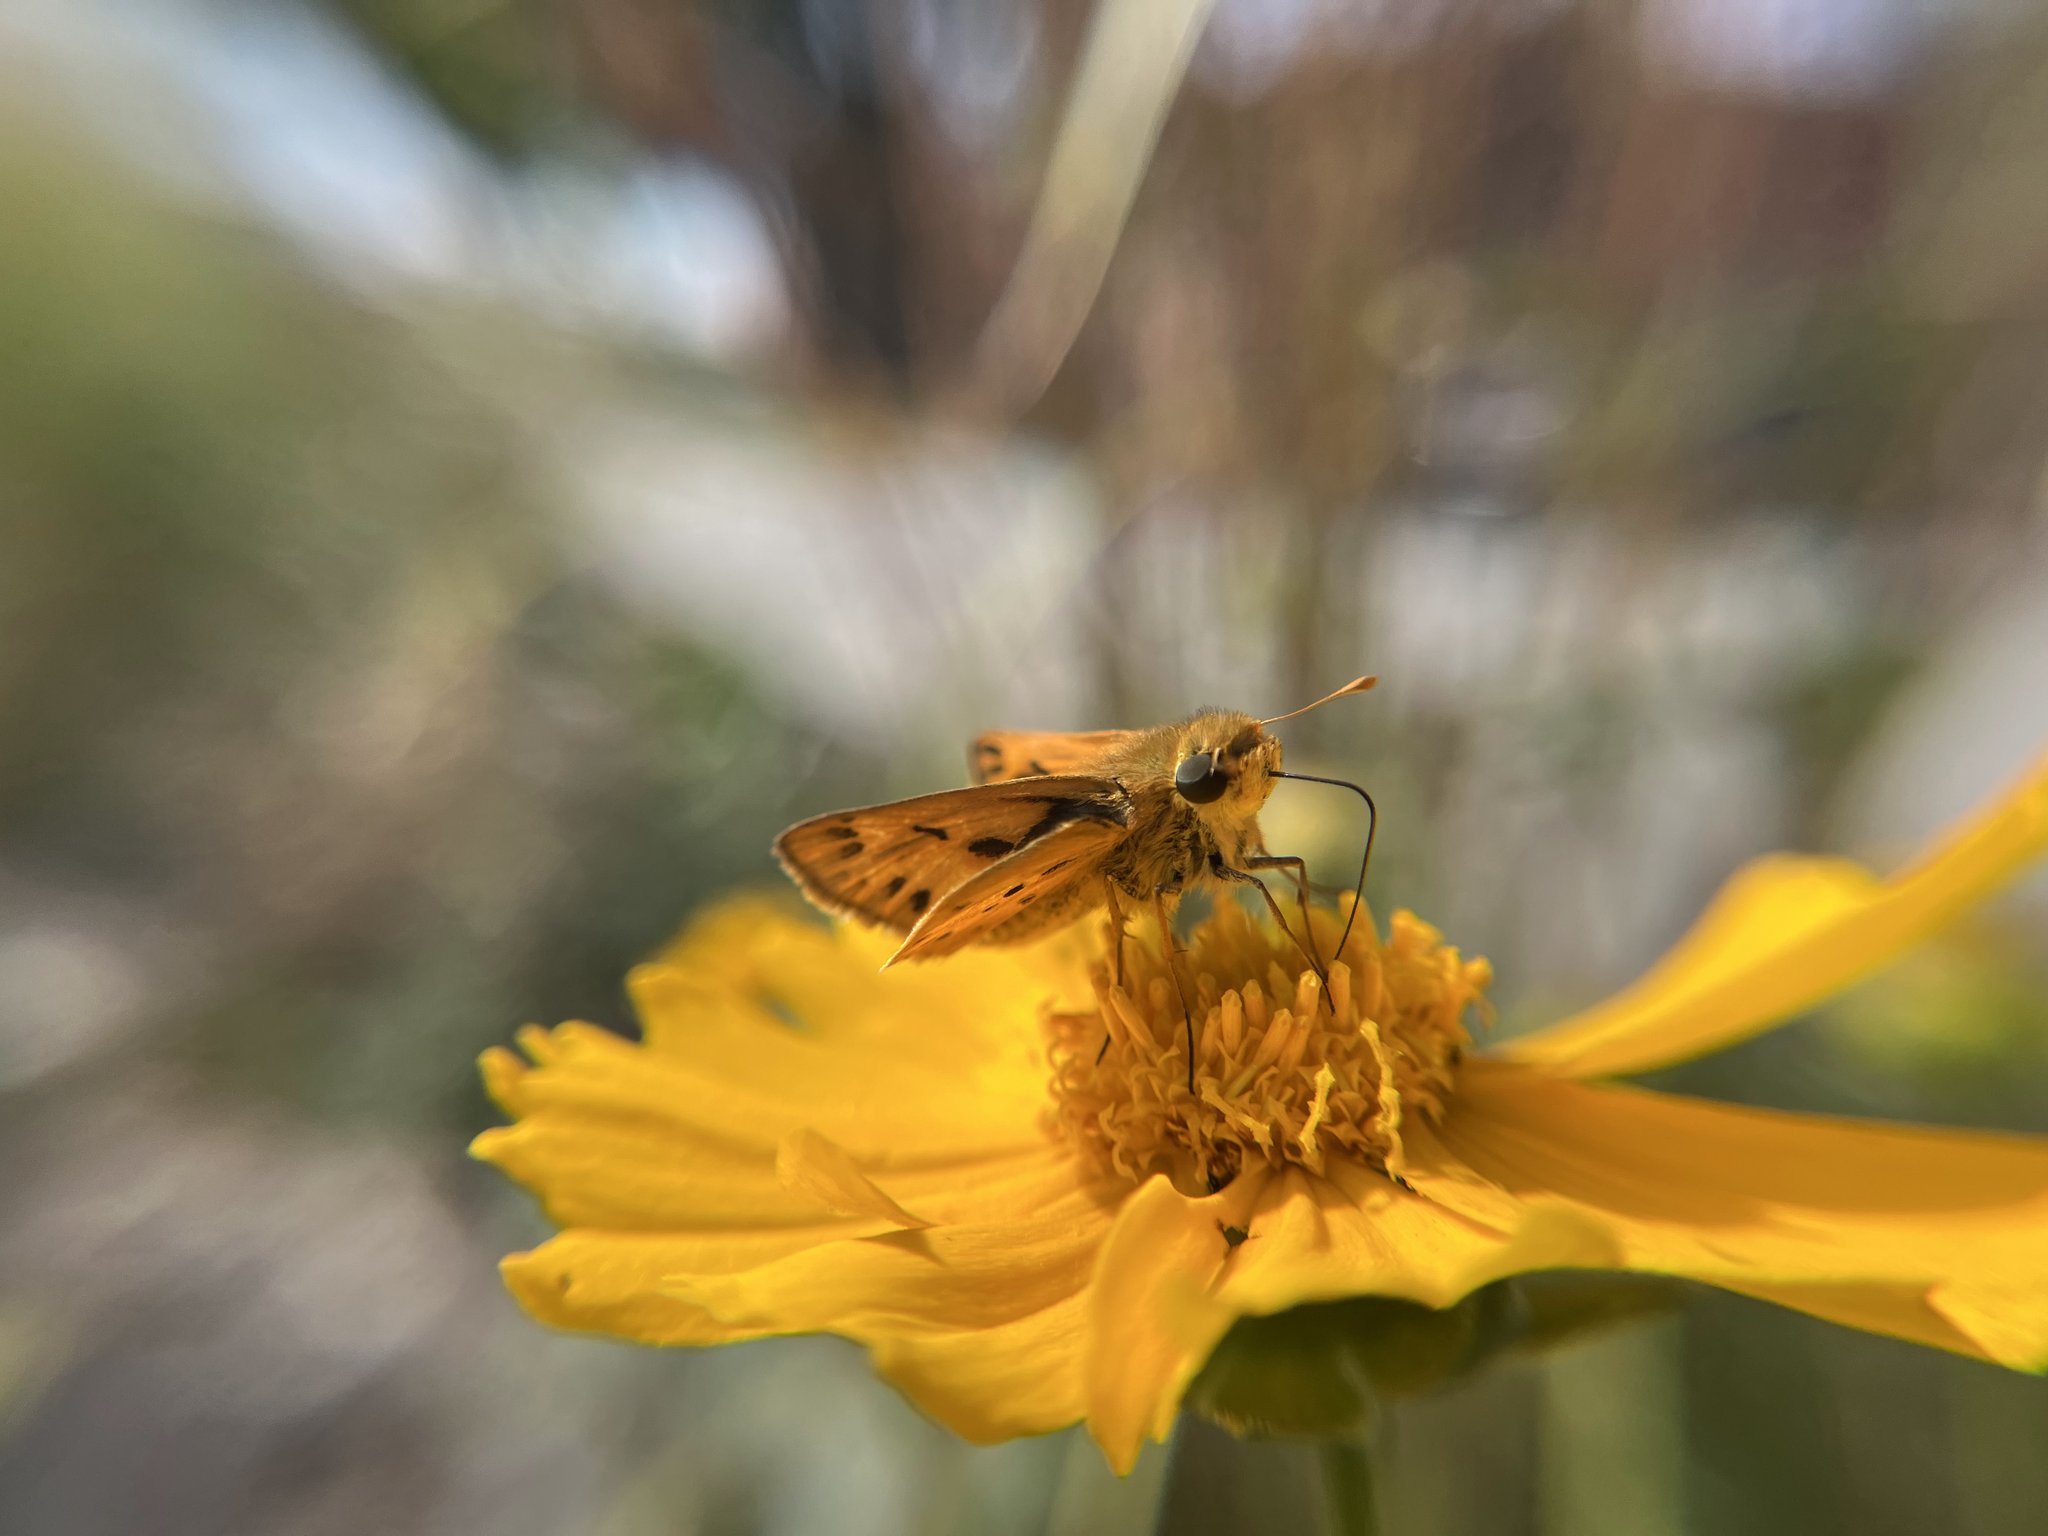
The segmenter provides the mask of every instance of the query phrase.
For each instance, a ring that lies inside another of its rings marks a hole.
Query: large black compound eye
[[[1215,753],[1203,752],[1190,755],[1178,764],[1174,777],[1174,787],[1182,798],[1193,804],[1209,804],[1221,798],[1229,786],[1229,775],[1215,762]]]

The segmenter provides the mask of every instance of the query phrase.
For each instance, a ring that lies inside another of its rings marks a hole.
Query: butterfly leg
[[[1247,859],[1247,867],[1253,871],[1268,869],[1288,869],[1294,886],[1302,924],[1302,946],[1312,966],[1327,985],[1327,969],[1316,952],[1309,907],[1310,885],[1305,860],[1298,856],[1257,855]]]
[[[1122,947],[1126,936],[1126,919],[1118,900],[1116,886],[1114,880],[1104,879],[1103,886],[1105,904],[1110,922],[1113,946],[1113,984],[1120,989],[1125,985],[1125,978]]]
[[[1123,955],[1123,944],[1126,937],[1126,919],[1118,900],[1115,882],[1106,878],[1103,883],[1104,896],[1110,922],[1113,951],[1113,983],[1119,990],[1125,986]],[[1106,1054],[1111,1039],[1107,1032],[1096,1059],[1098,1065]]]
[[[1329,979],[1327,969],[1316,952],[1307,899],[1308,885],[1304,860],[1297,856],[1258,855],[1247,859],[1248,869],[1241,870],[1228,865],[1218,856],[1211,860],[1211,871],[1223,880],[1252,886],[1259,892],[1278,926],[1301,950],[1322,985],[1322,995],[1327,1005],[1334,1010],[1334,1002],[1329,1000]],[[1252,871],[1285,868],[1292,872],[1303,925],[1300,937],[1294,934],[1271,891]]]
[[[1162,939],[1162,954],[1183,1010],[1187,1048],[1187,1086],[1191,1094],[1194,1090],[1194,1062],[1195,1046],[1194,1023],[1186,989],[1182,979],[1180,961],[1184,953],[1175,934],[1167,901],[1168,889],[1162,886],[1154,890],[1153,901]]]

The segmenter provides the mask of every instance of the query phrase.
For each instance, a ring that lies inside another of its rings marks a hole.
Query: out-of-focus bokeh
[[[1382,688],[1284,728],[1295,762],[1364,777],[1384,812],[1373,899],[1417,907],[1498,965],[1504,1032],[1531,1026],[1634,976],[1745,856],[1787,845],[1890,861],[2015,772],[2048,733],[2048,11],[2020,0],[504,0],[5,0],[0,41],[0,1532],[845,1533],[1303,1530],[1316,1516],[1311,1462],[1198,1427],[1119,1485],[1078,1435],[976,1452],[918,1419],[835,1340],[681,1356],[543,1334],[499,1290],[493,1261],[544,1230],[522,1196],[461,1152],[490,1116],[471,1063],[523,1019],[593,1018],[624,1029],[623,972],[718,892],[775,881],[766,844],[799,814],[958,782],[973,729],[1150,723],[1211,701],[1277,713],[1370,669]],[[2033,1533],[2048,1502],[2048,1387],[1702,1291],[1675,1314],[1391,1410],[1380,1436],[1388,1529],[1429,1533]],[[2048,1131],[2048,901],[2040,882],[1823,1014],[1664,1084],[1762,1104]],[[1274,799],[1268,835],[1344,885],[1361,835],[1348,798],[1297,785]]]

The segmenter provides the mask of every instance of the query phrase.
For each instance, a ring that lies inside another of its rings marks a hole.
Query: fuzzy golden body
[[[1180,724],[1132,733],[1132,740],[1106,757],[1096,771],[1124,785],[1132,803],[1131,834],[1105,858],[1103,874],[1135,901],[1148,901],[1160,893],[1176,895],[1208,876],[1214,858],[1241,870],[1248,859],[1265,853],[1256,817],[1271,792],[1283,756],[1280,741],[1265,733],[1256,718],[1239,712],[1206,709]],[[1189,802],[1173,787],[1176,766],[1200,754],[1226,752],[1234,768],[1223,796],[1206,805]]]
[[[1201,882],[1257,882],[1256,870],[1286,865],[1302,878],[1299,860],[1268,857],[1256,821],[1281,765],[1281,745],[1255,716],[1209,708],[1177,723],[1145,730],[1074,733],[987,732],[969,751],[975,783],[966,788],[819,816],[791,827],[777,839],[774,853],[805,895],[820,908],[905,935],[891,962],[946,954],[972,944],[1010,944],[1029,940],[1108,906],[1118,919],[1120,899],[1153,906],[1163,919],[1182,893]],[[1365,690],[1374,680],[1362,677],[1329,697]]]

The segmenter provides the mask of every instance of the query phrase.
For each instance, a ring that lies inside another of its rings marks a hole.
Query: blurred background
[[[974,729],[1148,724],[1212,702],[1277,713],[1371,669],[1380,691],[1285,727],[1294,763],[1365,778],[1384,812],[1374,902],[1415,906],[1497,963],[1504,1032],[1535,1025],[1636,975],[1745,856],[1788,845],[1890,862],[2018,771],[2048,734],[2048,7],[2012,0],[307,0],[0,0],[0,1532],[1102,1533],[1313,1528],[1313,1462],[1196,1427],[1120,1485],[1077,1435],[976,1452],[924,1423],[830,1339],[671,1355],[542,1333],[499,1290],[494,1260],[544,1231],[524,1197],[462,1154],[489,1110],[472,1059],[524,1019],[592,1018],[626,1030],[623,972],[720,891],[776,883],[767,842],[798,815],[959,782]],[[2034,1532],[2048,1497],[2048,1385],[1699,1290],[1676,1313],[1391,1409],[1381,1431],[1388,1530],[1437,1533]],[[1810,1022],[1666,1079],[1662,1085],[1762,1104],[2048,1131],[2048,889],[2039,882]],[[1270,838],[1346,884],[1361,834],[1346,797],[1293,786],[1268,811]]]

